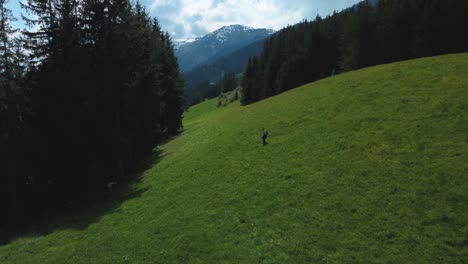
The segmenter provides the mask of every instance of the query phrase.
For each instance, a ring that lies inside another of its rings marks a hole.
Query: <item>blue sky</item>
[[[289,25],[295,24],[306,18],[310,20],[314,19],[318,13],[322,16],[330,14],[335,10],[339,11],[360,1],[361,0],[244,0],[139,0],[147,9],[150,14],[157,17],[163,29],[171,34],[174,39],[183,39],[192,38],[204,35],[221,27],[226,25],[239,24],[257,28],[269,28],[277,30]],[[8,4],[9,8],[13,10],[14,14],[20,19],[20,11],[18,0],[11,0]],[[20,20],[16,25],[21,25]]]

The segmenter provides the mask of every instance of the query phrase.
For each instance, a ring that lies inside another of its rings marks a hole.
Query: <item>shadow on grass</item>
[[[159,142],[159,146],[165,145],[167,143],[178,137],[184,133],[186,131],[184,127],[183,126],[180,130],[169,136],[166,136],[162,138],[160,144]]]
[[[97,222],[104,216],[117,211],[124,202],[133,199],[141,197],[150,187],[142,187],[137,184],[140,183],[145,172],[160,162],[163,156],[160,150],[156,149],[147,157],[141,161],[133,173],[114,183],[105,192],[96,194],[81,200],[71,205],[67,208],[52,213],[39,219],[32,220],[18,228],[11,230],[0,229],[0,246],[6,245],[17,239],[32,237],[41,237],[57,231],[68,229],[81,230],[85,230],[92,224]]]

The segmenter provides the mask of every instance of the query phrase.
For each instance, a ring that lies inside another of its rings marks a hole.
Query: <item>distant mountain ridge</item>
[[[276,31],[269,29],[256,29],[240,25],[231,25],[229,26],[225,26],[215,31],[193,41],[180,44],[176,51],[176,55],[178,59],[180,68],[182,72],[186,72],[207,63],[216,61],[216,59],[220,58],[257,41],[267,38]],[[179,43],[175,43],[177,48]]]
[[[174,46],[174,48],[176,51],[179,47],[188,43],[190,43],[199,39],[200,38],[196,38],[194,39],[177,39],[172,41]]]
[[[227,72],[239,73],[244,71],[250,57],[260,55],[265,41],[264,39],[252,43],[233,52],[217,59],[194,68],[191,70],[183,73],[183,76],[186,82],[186,94],[190,105],[197,103],[204,99],[202,94],[209,88],[209,84],[219,82]]]

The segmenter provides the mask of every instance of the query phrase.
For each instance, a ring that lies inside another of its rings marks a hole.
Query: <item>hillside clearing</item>
[[[162,159],[145,172],[140,181],[129,188],[130,197],[121,197],[122,201],[104,205],[98,205],[79,216],[68,216],[54,224],[54,231],[46,235],[25,235],[0,248],[0,262],[5,263],[325,263],[463,263],[468,261],[467,241],[468,197],[468,54],[457,54],[379,66],[352,72],[309,84],[243,108],[236,103],[217,109],[215,99],[190,108],[184,119],[185,133],[161,147]],[[269,130],[269,144],[263,148],[260,138],[262,126]]]

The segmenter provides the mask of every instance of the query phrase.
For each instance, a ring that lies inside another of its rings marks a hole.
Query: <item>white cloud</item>
[[[190,38],[200,36],[226,25],[239,24],[256,28],[268,28],[277,30],[289,25],[295,24],[305,18],[312,19],[318,14],[325,15],[329,14],[334,10],[340,10],[360,1],[361,0],[291,0],[287,1],[281,0],[151,0],[149,11],[160,20],[163,30],[169,31],[176,38]]]
[[[153,0],[152,4],[150,5],[150,9],[153,10],[158,7],[163,6],[175,4],[175,1],[173,0]]]
[[[222,26],[232,24],[240,24],[257,28],[266,28],[279,29],[290,23],[296,23],[305,15],[299,10],[289,9],[283,10],[271,0],[259,0],[255,1],[247,0],[228,0],[219,4],[215,7],[209,10],[205,10],[201,20],[198,22],[199,26],[207,28],[210,31],[214,30]]]

